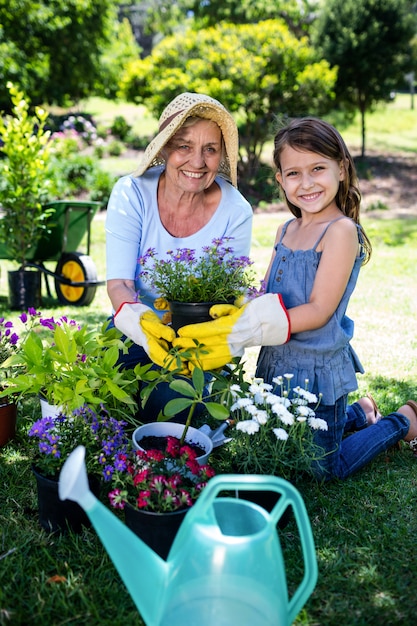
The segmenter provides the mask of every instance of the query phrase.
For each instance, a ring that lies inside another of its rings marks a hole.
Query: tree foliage
[[[273,2],[266,0],[180,0],[174,2],[170,0],[155,0],[149,4],[147,12],[147,28],[155,32],[171,34],[175,31],[179,24],[183,24],[187,18],[194,20],[194,28],[205,28],[214,26],[221,21],[237,24],[254,23],[268,19],[283,19],[291,31],[298,36],[303,36],[314,18],[316,8],[320,0],[277,0]]]
[[[77,100],[89,94],[100,69],[100,48],[111,35],[110,28],[116,18],[116,8],[118,0],[35,0],[0,0],[0,108],[6,108],[9,102],[6,84],[8,80],[20,86],[26,93],[30,93],[32,104],[47,103],[65,104],[68,99]]]
[[[316,25],[316,31],[313,40],[331,65],[338,67],[338,77],[336,85],[337,100],[360,111],[362,121],[362,155],[365,156],[365,115],[377,102],[387,100],[402,78],[410,59],[411,40],[416,30],[416,21],[412,11],[413,3],[409,0],[345,0],[328,0],[324,4]]]
[[[332,104],[333,85],[336,79],[336,69],[331,70],[327,61],[317,61],[314,52],[306,38],[295,38],[282,20],[267,20],[254,25],[236,25],[223,22],[214,27],[198,31],[191,30],[165,38],[153,50],[151,55],[130,65],[122,79],[121,87],[123,96],[134,102],[144,104],[155,116],[159,116],[165,106],[180,92],[189,91],[202,92],[218,99],[232,112],[236,113],[240,134],[240,167],[241,183],[248,183],[256,175],[265,142],[272,137],[272,127],[277,117],[310,114],[325,114]]]
[[[125,18],[120,22],[115,22],[111,40],[102,48],[100,56],[100,72],[95,85],[95,94],[111,99],[115,99],[118,89],[118,85],[120,77],[128,63],[138,58],[141,50],[134,37],[129,21]]]

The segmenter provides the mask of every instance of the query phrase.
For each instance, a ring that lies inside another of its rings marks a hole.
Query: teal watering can
[[[90,492],[84,460],[86,448],[79,446],[71,454],[62,468],[59,483],[59,498],[74,500],[85,510],[126,586],[147,626],[184,626],[196,621],[202,626],[290,626],[314,589],[318,575],[313,536],[304,503],[298,491],[288,481],[272,476],[250,475],[220,475],[212,478],[185,517],[174,541],[166,561],[154,552]],[[298,528],[304,561],[304,575],[298,587],[289,600],[283,557],[276,526],[288,506],[292,507]],[[219,495],[236,490],[268,490],[281,495],[271,512],[247,500]]]

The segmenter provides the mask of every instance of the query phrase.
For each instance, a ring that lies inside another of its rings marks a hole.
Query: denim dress
[[[326,405],[334,405],[337,399],[357,389],[356,371],[363,373],[362,365],[350,344],[354,330],[354,322],[345,314],[350,297],[355,287],[364,256],[364,252],[361,248],[361,253],[356,258],[346,289],[336,310],[325,326],[317,329],[292,334],[289,342],[281,346],[272,346],[262,347],[258,360],[256,375],[271,383],[272,378],[285,374],[293,374],[291,385],[305,387],[308,379],[308,390],[316,394],[322,393],[322,403]],[[322,253],[317,251],[317,247],[331,224],[336,221],[349,218],[339,217],[328,224],[311,250],[290,250],[282,242],[291,220],[284,224],[280,240],[275,246],[276,252],[267,286],[267,292],[280,293],[287,308],[291,308],[308,303]],[[357,224],[359,244],[363,243],[361,227]]]

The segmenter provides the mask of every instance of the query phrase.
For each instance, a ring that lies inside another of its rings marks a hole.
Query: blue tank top
[[[308,390],[316,394],[322,393],[322,404],[333,405],[338,398],[357,389],[356,371],[363,373],[363,368],[350,343],[354,330],[354,323],[346,314],[348,303],[356,284],[360,268],[364,258],[363,247],[356,259],[345,291],[338,306],[330,320],[321,328],[292,334],[289,342],[281,346],[270,346],[262,348],[259,355],[256,375],[271,383],[273,378],[287,373],[293,374],[292,385],[305,387],[308,379]],[[317,247],[331,224],[340,219],[350,219],[345,217],[340,217],[329,223],[311,250],[290,250],[282,242],[291,219],[284,225],[280,239],[275,247],[276,251],[267,286],[267,292],[280,293],[287,308],[291,308],[308,302],[310,297],[322,252],[317,252]],[[357,225],[359,243],[363,244],[361,227]]]

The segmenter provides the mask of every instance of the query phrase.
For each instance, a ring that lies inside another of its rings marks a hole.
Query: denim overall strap
[[[322,232],[312,249],[315,250],[322,239],[326,233],[328,229],[333,223],[345,218],[350,219],[345,216],[341,216],[341,217],[336,218],[328,223],[327,225]]]

